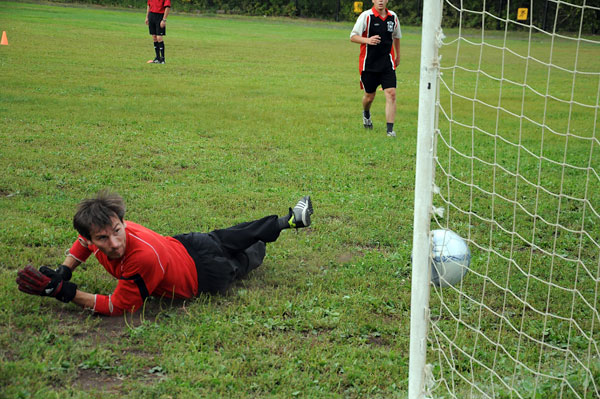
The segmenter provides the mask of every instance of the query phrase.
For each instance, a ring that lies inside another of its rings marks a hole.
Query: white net
[[[459,285],[442,289],[431,286],[430,306],[427,396],[440,398],[600,398],[600,38],[594,30],[600,15],[600,1],[488,1],[444,0],[443,7],[440,72],[438,91],[434,207],[444,211],[434,215],[431,228],[449,228],[466,239],[472,252],[471,270]],[[458,28],[448,26],[452,21],[458,21]]]

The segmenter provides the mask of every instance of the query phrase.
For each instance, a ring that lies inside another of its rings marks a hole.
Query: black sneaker
[[[157,63],[161,64],[165,64],[165,58],[160,58],[158,62]]]
[[[293,209],[290,209],[291,216],[288,222],[291,228],[295,228],[308,227],[311,223],[311,219],[310,217],[313,213],[313,209],[311,200],[309,196],[304,196],[296,205]]]
[[[160,59],[161,58],[157,57],[151,62],[153,63],[158,64],[160,63]]]

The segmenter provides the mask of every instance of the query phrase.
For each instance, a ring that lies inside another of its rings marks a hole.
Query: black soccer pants
[[[192,233],[173,236],[183,244],[195,263],[198,274],[198,286],[199,292],[206,292],[213,293],[226,291],[235,280],[243,277],[262,264],[266,252],[265,243],[277,240],[281,231],[276,214],[253,221],[242,223],[228,228],[215,230],[209,233]]]
[[[228,228],[215,230],[209,233],[219,241],[222,247],[232,252],[239,252],[248,248],[259,241],[268,242],[273,242],[277,240],[281,231],[279,227],[276,215],[271,215],[254,221],[242,223]]]

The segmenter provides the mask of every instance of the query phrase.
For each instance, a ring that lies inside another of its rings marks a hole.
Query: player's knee
[[[386,89],[385,91],[386,97],[388,100],[389,101],[395,102],[396,100],[396,90],[394,89]]]

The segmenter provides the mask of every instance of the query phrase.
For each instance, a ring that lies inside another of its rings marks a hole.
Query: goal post
[[[437,80],[439,72],[438,52],[436,42],[436,35],[439,31],[441,14],[441,0],[425,0],[423,11],[423,29],[421,47],[420,79],[416,165],[413,245],[411,287],[410,355],[409,362],[409,399],[419,399],[422,391],[425,378],[426,342],[429,303],[430,259],[429,255],[430,251],[429,233],[430,223],[430,211],[432,204],[433,149],[435,124],[435,107],[437,92]]]
[[[600,0],[424,0],[422,33],[411,284],[410,353],[408,387],[408,399],[443,398],[600,398]],[[430,285],[430,231],[439,228],[450,229],[466,239],[472,254],[470,271],[458,285],[442,288]]]

